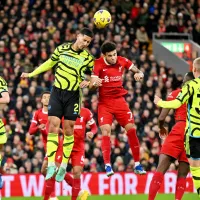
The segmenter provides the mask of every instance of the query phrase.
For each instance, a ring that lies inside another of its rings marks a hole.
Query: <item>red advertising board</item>
[[[153,173],[149,173],[144,176],[139,176],[132,173],[127,173],[115,173],[112,177],[108,178],[105,173],[86,173],[82,175],[82,188],[89,190],[90,194],[101,195],[108,194],[112,195],[119,194],[140,194],[138,193],[147,194],[148,192],[151,179],[152,179]],[[2,190],[2,197],[21,196],[43,196],[44,185],[45,181],[43,176],[39,174],[20,174],[22,175],[16,174],[18,175],[7,175],[3,177],[5,181],[5,186]],[[162,193],[174,193],[175,191],[176,181],[177,177],[175,172],[169,172],[165,174],[163,183],[159,192]],[[64,196],[71,195],[71,187],[64,181],[61,183],[56,183],[56,192],[57,196]],[[192,181],[191,175],[188,175],[187,180],[186,192],[194,192],[194,189]]]

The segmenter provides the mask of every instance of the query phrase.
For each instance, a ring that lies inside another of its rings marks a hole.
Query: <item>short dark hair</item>
[[[103,43],[101,47],[101,51],[104,55],[105,54],[112,51],[116,49],[116,44],[112,42],[107,41]]]
[[[84,28],[79,32],[83,35],[86,35],[92,38],[93,38],[94,35],[92,31],[88,28]]]
[[[195,78],[193,74],[193,72],[188,72],[186,76],[191,80]]]
[[[41,94],[41,98],[42,98],[44,94],[51,94],[50,91],[45,91]]]

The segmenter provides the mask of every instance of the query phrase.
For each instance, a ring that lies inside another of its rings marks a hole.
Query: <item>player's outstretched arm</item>
[[[32,72],[30,73],[23,73],[21,74],[21,78],[28,78],[33,77],[46,71],[47,71],[53,67],[57,62],[58,61],[53,61],[52,59],[48,59],[47,61],[42,64]]]
[[[167,108],[176,109],[178,108],[182,105],[181,101],[180,101],[177,99],[170,101],[164,101],[156,95],[155,95],[154,99],[154,103],[158,106],[163,108]]]

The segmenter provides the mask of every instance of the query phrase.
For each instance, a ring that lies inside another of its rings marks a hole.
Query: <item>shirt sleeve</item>
[[[176,91],[173,91],[169,93],[167,97],[167,101],[170,101],[176,99],[177,95],[175,92]]]
[[[179,108],[182,104],[179,100],[175,99],[176,100],[169,101],[165,101],[161,100],[158,102],[158,106],[164,108],[168,108],[175,109]]]
[[[33,77],[44,72],[49,70],[49,69],[53,68],[58,61],[59,59],[59,53],[58,46],[54,51],[51,57],[52,58],[50,58],[45,62],[42,64],[32,72],[30,74],[29,72],[29,77]]]
[[[91,77],[99,77],[100,71],[100,65],[98,61],[99,60],[95,60],[94,62],[94,66]]]
[[[38,112],[36,111],[33,116],[31,123],[39,124],[38,123]]]
[[[176,99],[180,101],[182,105],[183,104],[186,102],[187,102],[187,101],[192,94],[193,96],[194,90],[194,89],[192,85],[192,81],[190,81],[190,82],[186,84],[182,87],[181,91],[178,95]]]
[[[135,65],[132,63],[133,62],[128,59],[124,57],[120,57],[120,59],[122,59],[124,67],[129,70]]]
[[[87,66],[87,70],[88,68],[90,72],[92,72],[94,65],[94,60],[93,56],[90,55],[89,60],[90,58],[90,60]]]
[[[94,124],[95,122],[93,118],[93,113],[92,115],[91,111],[88,110],[88,112],[87,116],[88,114],[87,119],[87,124],[90,125]]]
[[[2,78],[0,80],[0,94],[4,92],[8,92],[8,89],[6,81]]]

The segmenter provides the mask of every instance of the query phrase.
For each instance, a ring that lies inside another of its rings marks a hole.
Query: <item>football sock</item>
[[[177,178],[176,188],[175,197],[176,200],[181,200],[183,196],[186,186],[186,178],[180,177],[181,178]]]
[[[158,191],[159,190],[163,180],[164,175],[162,174],[164,173],[159,172],[155,172],[155,173],[151,181],[149,191],[149,195],[148,200],[154,200]]]
[[[73,182],[72,192],[72,196],[71,200],[76,200],[80,191],[80,188],[81,182],[80,178],[76,179],[78,178],[75,179],[74,177]]]
[[[74,143],[74,135],[68,136],[64,135],[63,148],[63,157],[61,166],[63,167],[67,167],[67,164],[72,150]]]
[[[56,153],[58,146],[58,134],[56,133],[48,133],[47,144],[47,150],[48,162],[48,166],[56,165],[55,164],[55,159]]]
[[[138,138],[136,133],[136,129],[135,128],[131,128],[127,133],[129,145],[132,151],[133,157],[135,162],[139,162],[140,161],[139,157],[140,159],[140,153],[139,149],[140,147]]]
[[[0,168],[1,168],[2,156],[0,151]]]
[[[53,197],[55,197],[55,178],[52,178],[45,181],[45,189],[44,200],[49,200],[50,196]]]
[[[197,191],[199,198],[200,196],[200,167],[191,167],[190,165],[190,171],[192,175],[194,185]]]
[[[64,180],[68,183],[68,186],[69,184],[72,188],[73,182],[73,178],[68,174],[70,173],[66,173]]]
[[[111,146],[110,137],[108,136],[103,136],[102,138],[102,142],[101,146],[104,162],[106,164],[110,164],[110,158],[111,150]]]

